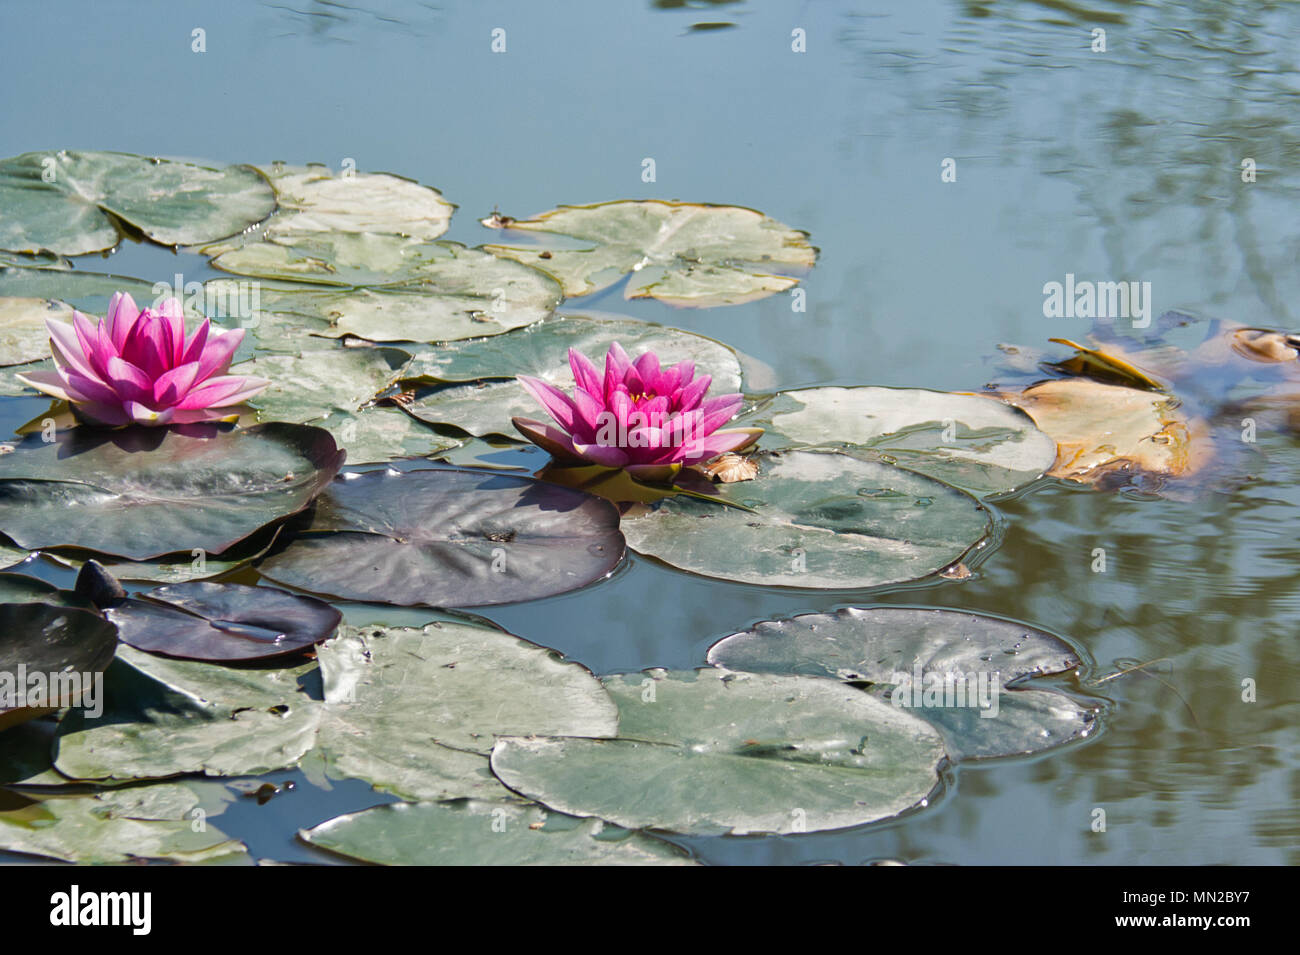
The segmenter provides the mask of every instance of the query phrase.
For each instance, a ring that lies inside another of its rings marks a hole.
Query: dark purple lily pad
[[[200,550],[215,556],[265,526],[303,510],[337,473],[344,457],[327,430],[305,425],[274,422],[231,431],[210,425],[112,430],[79,427],[59,433],[54,442],[45,442],[39,434],[29,435],[12,453],[0,456],[0,530],[23,548],[73,547],[139,560]]]
[[[64,706],[74,705],[84,699],[112,660],[117,646],[117,633],[114,625],[91,611],[43,603],[0,603],[0,730]]]
[[[320,600],[271,588],[195,581],[156,588],[141,597],[122,600],[104,611],[108,619],[117,625],[121,641],[138,649],[166,656],[205,661],[238,662],[269,659],[297,654],[331,637],[343,617],[340,611]]]
[[[621,561],[626,549],[615,505],[592,495],[532,479],[458,469],[425,469],[400,472],[391,470],[342,475],[318,501],[312,521],[287,548],[265,559],[258,569],[268,578],[291,587],[340,598],[408,606],[473,607],[524,601],[568,592],[607,576]]]

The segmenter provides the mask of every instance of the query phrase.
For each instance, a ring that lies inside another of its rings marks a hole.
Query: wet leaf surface
[[[543,236],[540,246],[511,242],[486,245],[484,249],[546,271],[560,282],[567,298],[581,297],[608,287],[627,274],[632,275],[623,294],[627,299],[651,297],[675,306],[705,307],[743,303],[787,290],[799,282],[796,276],[815,264],[816,251],[808,242],[807,235],[748,208],[652,200],[622,200],[586,206],[563,206],[526,220],[512,220],[505,238],[512,241],[517,233]],[[577,240],[578,249],[571,243],[546,241],[548,235]]]
[[[1025,684],[1034,677],[1064,673],[1082,663],[1073,648],[1056,636],[1013,621],[954,610],[878,607],[844,609],[834,613],[803,614],[786,620],[764,621],[751,629],[725,638],[709,648],[709,663],[732,670],[824,676],[856,684],[870,684],[870,691],[892,701],[892,693],[901,693],[904,709],[934,724],[943,733],[948,753],[955,759],[1036,753],[1088,735],[1096,726],[1097,706],[1078,702],[1062,693]],[[953,684],[953,691],[945,695],[947,683]]]
[[[684,496],[665,499],[650,507],[634,507],[624,515],[622,530],[633,550],[678,568],[709,577],[765,585],[820,589],[861,589],[928,577],[955,562],[990,533],[989,513],[970,495],[920,474],[834,452],[794,451],[756,454],[761,473],[752,481],[717,486],[718,496],[742,505],[746,510]]]
[[[113,217],[130,224],[156,243],[173,246],[204,243],[235,234],[267,217],[276,208],[273,190],[256,170],[242,165],[217,169],[123,153],[103,152],[52,151],[27,153],[0,161],[0,205],[5,211],[0,223],[0,247],[21,252],[49,251],[69,256],[111,249],[121,238]]]
[[[104,614],[117,626],[122,642],[148,652],[185,659],[215,661],[252,661],[297,655],[332,636],[342,618],[341,612],[322,601],[269,588],[219,583],[197,582],[166,585],[109,607]]]
[[[619,738],[511,737],[500,739],[492,753],[492,769],[507,786],[560,812],[600,817],[624,826],[693,834],[820,831],[859,825],[892,816],[924,801],[938,784],[937,769],[945,754],[939,734],[926,722],[836,681],[813,677],[704,671],[651,671],[606,677],[603,682],[619,706]]]
[[[258,569],[269,579],[302,590],[340,598],[412,606],[468,607],[514,602],[567,592],[607,576],[622,559],[625,544],[618,527],[618,512],[610,503],[584,493],[521,477],[453,469],[343,474],[318,501],[311,523],[288,547],[264,560]]]
[[[694,865],[687,853],[658,838],[610,826],[599,820],[572,821],[534,806],[508,802],[472,800],[451,802],[388,805],[340,816],[299,834],[307,843],[366,862],[397,865]]]
[[[0,455],[0,530],[26,548],[76,547],[132,559],[145,559],[197,549],[217,554],[264,526],[302,510],[326,486],[342,464],[342,455],[327,432],[304,425],[273,423],[232,431],[209,426],[107,430],[79,428],[61,432],[49,443],[38,434],[27,436],[12,453]]]

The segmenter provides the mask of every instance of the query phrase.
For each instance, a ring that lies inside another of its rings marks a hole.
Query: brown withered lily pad
[[[1058,456],[1048,475],[1084,484],[1097,484],[1121,474],[1169,478],[1191,475],[1205,465],[1212,453],[1204,423],[1183,413],[1178,398],[1165,394],[1099,382],[1082,377],[1042,382],[1017,393],[1000,393],[1000,399],[1025,411],[1040,429],[1057,441]]]

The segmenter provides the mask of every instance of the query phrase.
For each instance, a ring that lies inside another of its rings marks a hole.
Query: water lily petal
[[[197,362],[206,345],[210,332],[211,324],[209,320],[205,318],[185,343],[183,347],[180,363]]]
[[[689,465],[710,459],[728,451],[734,451],[754,443],[756,436],[750,433],[750,428],[717,432],[684,445],[674,453],[673,460]]]
[[[521,375],[517,378],[524,387],[545,409],[564,430],[571,433],[575,430],[575,425],[580,416],[573,400],[558,388],[538,378]]]
[[[644,387],[657,394],[659,393],[656,389],[661,376],[658,356],[652,351],[647,351],[638,357],[632,364]]]
[[[579,457],[589,462],[612,468],[620,468],[629,462],[629,455],[619,447],[597,444],[588,444],[573,442],[573,446]]]
[[[198,359],[200,366],[198,378],[201,382],[215,375],[222,375],[228,370],[231,359],[241,343],[245,334],[243,329],[235,329],[219,332],[210,328],[207,334],[207,340]]]
[[[163,322],[151,311],[147,309],[143,311],[128,335],[120,353],[122,359],[139,368],[152,379],[159,375],[169,367],[168,353],[164,341]]]
[[[699,408],[700,416],[695,432],[696,437],[703,437],[711,434],[732,419],[744,404],[743,396],[739,394],[731,394],[716,397],[704,402]]]
[[[84,376],[72,369],[67,369],[60,372],[70,399],[75,402],[94,402],[106,404],[120,403],[122,399],[118,391],[98,378]]]
[[[166,356],[168,364],[173,367],[181,365],[185,347],[184,311],[180,302],[174,298],[168,298],[162,302],[158,311],[161,321]]]
[[[56,398],[64,400],[70,400],[65,388],[65,384],[59,373],[52,371],[35,371],[22,374],[15,374],[16,379],[36,390]]]
[[[573,429],[574,433],[588,440],[592,439],[600,424],[600,416],[605,409],[603,404],[595,397],[582,388],[576,388],[573,397],[573,403],[578,416],[578,427]]]
[[[693,381],[695,373],[695,366],[693,361],[685,359],[664,372],[664,391],[669,394],[678,392]]]
[[[565,462],[580,463],[582,459],[568,435],[547,424],[530,419],[514,417],[511,422],[519,433],[534,444],[546,451],[559,461]]]
[[[124,358],[113,357],[108,360],[107,372],[114,391],[124,400],[148,401],[152,396],[152,377]]]
[[[599,396],[603,394],[603,381],[599,371],[591,360],[573,348],[568,349],[569,363],[577,385],[593,396]]]
[[[154,403],[160,407],[167,407],[178,403],[190,390],[196,382],[199,369],[199,362],[190,362],[165,372],[156,379],[153,386]]]
[[[50,335],[51,350],[56,363],[71,368],[88,377],[98,377],[96,372],[86,358],[80,347],[80,343],[73,328],[65,323],[52,319],[46,319],[46,328]]]
[[[606,356],[604,384],[604,395],[607,405],[611,400],[613,395],[620,386],[624,386],[624,380],[631,365],[630,358],[620,345],[616,342],[610,346]]]
[[[110,338],[118,355],[121,355],[123,346],[129,333],[136,323],[140,313],[133,299],[128,293],[114,293],[110,301],[105,321]]]
[[[202,408],[225,407],[241,403],[264,390],[271,382],[267,379],[250,376],[221,376],[209,379],[198,387],[191,390],[176,406],[179,410],[194,410]]]
[[[689,383],[682,388],[678,396],[678,408],[683,411],[696,410],[712,382],[711,376],[705,375]]]
[[[139,402],[133,401],[127,401],[124,406],[125,411],[130,417],[133,423],[147,425],[164,425],[172,422],[173,409],[166,409],[157,411]]]

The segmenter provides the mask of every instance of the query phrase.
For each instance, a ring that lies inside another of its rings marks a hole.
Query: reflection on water
[[[775,387],[862,383],[976,390],[1000,372],[990,360],[999,341],[1043,349],[1049,337],[1086,338],[1090,323],[1043,317],[1043,284],[1064,278],[1151,282],[1154,316],[1175,308],[1269,329],[1300,327],[1296,166],[1300,159],[1300,5],[1276,2],[1157,5],[1091,0],[921,0],[904,4],[573,0],[560,16],[546,5],[290,1],[222,9],[200,71],[185,46],[167,65],[167,85],[95,62],[156,47],[156,39],[87,7],[87,29],[66,28],[64,11],[34,1],[23,16],[87,66],[60,86],[24,82],[46,67],[41,45],[0,35],[0,77],[25,94],[6,106],[4,156],[51,142],[242,161],[357,159],[359,169],[387,169],[435,185],[461,206],[447,238],[475,245],[491,238],[475,221],[495,207],[525,216],[563,203],[649,197],[745,204],[810,232],[823,254],[807,282],[808,312],[794,314],[786,297],[700,312],[607,296],[598,307],[697,331],[736,346],[771,368]],[[1300,576],[1300,442],[1261,424],[1256,454],[1241,454],[1236,481],[1189,501],[1099,494],[1053,483],[999,504],[1005,538],[966,581],[936,581],[883,594],[805,593],[718,584],[637,559],[610,580],[583,591],[482,615],[603,672],[700,665],[711,642],[763,619],[858,603],[925,604],[983,610],[1060,632],[1092,662],[1071,688],[1111,700],[1102,731],[1088,741],[1038,758],[961,765],[931,808],[867,830],[776,839],[688,840],[706,860],[724,862],[901,859],[932,862],[1300,863],[1300,776],[1295,743]],[[299,817],[313,790],[303,783],[291,800],[275,800],[286,858],[292,827],[384,800],[351,786]],[[129,246],[114,256],[113,271],[153,278],[174,272],[171,254]],[[160,28],[188,38],[193,14],[158,5]],[[240,103],[237,123],[172,122],[160,138],[158,117],[222,115]],[[509,32],[509,54],[492,57],[489,32],[498,17]],[[19,424],[42,410],[24,398],[0,415]],[[292,80],[298,100],[267,84],[267,63]],[[128,111],[102,109],[103,75]],[[689,33],[691,23],[725,21],[736,28]],[[656,158],[659,182],[641,181],[645,156]],[[791,51],[792,29],[807,31],[806,53]],[[412,613],[375,609],[370,615],[412,623]],[[940,181],[943,159],[956,160],[956,182]],[[1243,702],[1243,680],[1257,681],[1257,702]],[[1150,667],[1096,684],[1134,661]],[[271,829],[259,836],[259,852],[276,853]],[[1095,809],[1106,810],[1107,831],[1092,832]],[[1106,551],[1106,572],[1092,572],[1096,548]],[[1123,322],[1115,335],[1141,337]]]

